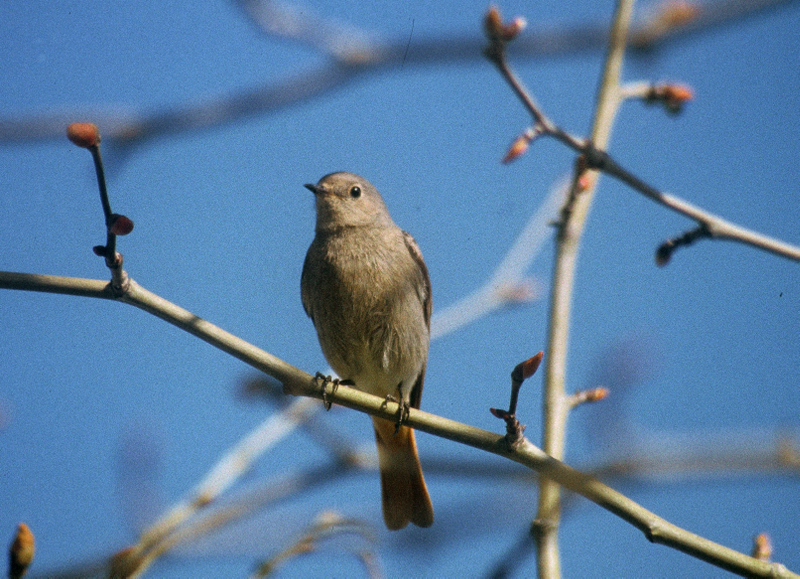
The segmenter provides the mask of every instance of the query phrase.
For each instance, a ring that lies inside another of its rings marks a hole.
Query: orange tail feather
[[[386,526],[391,530],[398,530],[406,527],[409,522],[421,527],[430,527],[433,523],[433,509],[424,479],[416,447],[413,429],[402,425],[395,435],[395,424],[384,419],[372,418],[375,431],[381,476],[383,515]]]

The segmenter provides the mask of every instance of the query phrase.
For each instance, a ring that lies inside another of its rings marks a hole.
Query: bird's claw
[[[328,394],[328,386],[331,386],[330,393],[335,393],[335,392],[339,385],[339,380],[323,374],[317,371],[315,378],[319,381],[321,381],[322,399],[326,411],[331,409],[332,403],[329,399]]]
[[[396,435],[401,427],[406,421],[410,413],[409,404],[402,399],[389,394],[385,397],[386,402],[394,402],[398,405],[397,420],[395,424],[395,429],[394,434]]]
[[[334,394],[340,385],[347,386],[353,386],[355,385],[353,381],[348,379],[342,380],[317,372],[315,376],[315,379],[322,382],[321,386],[323,403],[326,410],[331,410],[332,402],[329,398],[329,394]],[[330,386],[330,391],[328,390],[328,386]]]

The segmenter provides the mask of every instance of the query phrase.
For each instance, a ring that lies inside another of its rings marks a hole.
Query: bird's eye
[[[353,186],[350,190],[349,192],[351,197],[354,198],[358,198],[360,197],[362,192],[360,187],[358,186]]]

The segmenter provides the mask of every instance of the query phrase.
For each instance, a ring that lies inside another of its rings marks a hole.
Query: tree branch
[[[676,196],[661,191],[642,180],[615,160],[605,150],[610,132],[610,125],[623,98],[631,95],[620,88],[619,81],[601,92],[598,98],[595,126],[591,139],[581,139],[564,131],[544,113],[507,61],[505,40],[494,38],[486,52],[487,57],[496,65],[499,71],[533,118],[534,126],[526,131],[515,143],[518,150],[507,154],[506,159],[518,158],[533,139],[543,136],[555,138],[581,155],[584,168],[603,172],[626,184],[646,197],[677,213],[696,221],[700,228],[690,239],[694,241],[702,237],[735,241],[796,261],[800,261],[800,247],[785,242],[732,223],[719,216],[698,207]],[[659,265],[665,265],[676,248],[687,244],[670,240],[661,245],[656,256]],[[588,175],[580,192],[582,197],[592,197],[588,190],[595,185],[596,175]],[[624,48],[624,36],[616,35],[620,46]],[[606,86],[608,68],[601,86]],[[620,63],[612,67],[618,75]],[[570,206],[568,211],[576,211],[576,206]],[[525,141],[524,149],[516,144]],[[609,119],[603,123],[599,122],[604,117]],[[569,231],[569,227],[564,227],[561,231]],[[609,126],[601,128],[604,123]]]
[[[591,204],[597,176],[593,171],[586,175],[580,167],[576,167],[568,199],[563,207],[558,227],[556,255],[551,296],[543,403],[543,448],[548,455],[558,459],[563,458],[567,418],[571,405],[565,386],[572,297],[579,245]],[[563,131],[546,117],[509,65],[506,58],[506,45],[515,38],[520,29],[517,20],[504,25],[497,9],[493,8],[486,14],[485,29],[490,42],[485,54],[497,67],[512,89],[533,116],[534,125],[526,134],[528,142],[540,135],[554,136],[576,148],[583,144]],[[618,3],[610,34],[610,44],[599,91],[592,139],[604,146],[608,142],[613,122],[620,103],[619,92],[619,80],[633,4],[632,0],[624,0]],[[530,529],[536,543],[539,578],[560,578],[560,561],[557,536],[561,506],[560,489],[553,479],[542,479],[540,485],[537,515]]]
[[[406,423],[415,429],[501,456],[532,469],[561,486],[581,495],[640,529],[650,541],[664,544],[734,573],[757,577],[800,577],[787,570],[783,565],[761,561],[710,541],[680,528],[655,515],[593,477],[576,470],[550,456],[524,438],[515,450],[509,450],[505,436],[411,408]],[[131,279],[128,292],[124,296],[115,298],[108,289],[108,284],[102,281],[4,272],[0,272],[0,288],[60,293],[120,301],[144,310],[190,333],[261,371],[281,381],[287,394],[323,399],[322,383],[309,374],[260,349],[146,290]],[[393,421],[398,411],[397,403],[341,385],[333,393],[329,388],[325,393],[328,400],[336,404]]]

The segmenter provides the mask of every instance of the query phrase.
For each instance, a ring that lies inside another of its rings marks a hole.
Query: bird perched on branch
[[[372,184],[354,173],[338,172],[324,176],[316,185],[304,185],[316,195],[316,230],[304,263],[301,282],[301,292],[304,309],[314,323],[322,350],[329,364],[342,380],[365,392],[396,400],[401,407],[397,423],[373,417],[380,468],[384,522],[390,530],[402,529],[410,522],[423,528],[433,524],[433,509],[420,466],[413,430],[401,423],[408,407],[419,408],[428,356],[432,300],[429,275],[420,250],[413,237],[394,223],[381,196]]]

